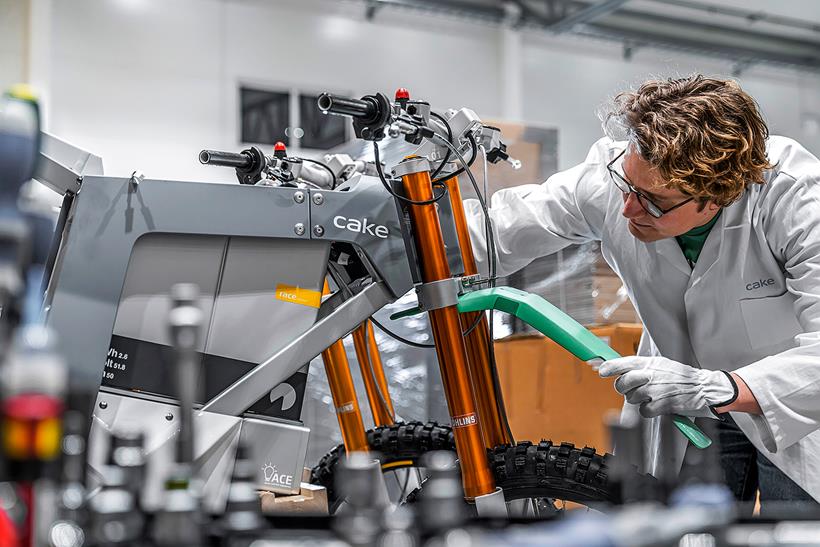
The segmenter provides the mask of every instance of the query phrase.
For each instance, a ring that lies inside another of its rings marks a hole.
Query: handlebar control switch
[[[261,149],[257,147],[252,147],[242,152],[251,159],[249,163],[246,167],[236,167],[235,171],[240,184],[246,184],[251,185],[255,184],[263,178],[262,174],[267,165],[267,159]]]

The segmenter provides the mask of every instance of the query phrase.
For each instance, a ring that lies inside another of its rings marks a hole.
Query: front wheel
[[[507,501],[522,499],[547,498],[583,504],[598,503],[620,504],[620,493],[608,480],[608,468],[613,455],[599,454],[591,447],[577,448],[571,443],[554,444],[550,441],[542,441],[536,444],[527,440],[513,445],[502,445],[490,451],[490,465],[498,486],[503,490]]]
[[[489,463],[497,485],[503,489],[506,501],[527,500],[526,504],[518,504],[517,510],[540,512],[548,504],[547,512],[577,505],[596,507],[623,503],[620,491],[609,479],[608,472],[614,457],[610,454],[600,454],[592,447],[577,448],[571,443],[556,444],[543,439],[539,444],[525,441],[512,445],[502,445],[488,451]],[[434,423],[411,422],[380,427],[367,431],[367,438],[370,449],[380,454],[382,470],[394,503],[414,502],[421,493],[426,474],[421,462],[427,452],[438,450],[456,451],[451,428]],[[327,488],[329,508],[332,514],[341,504],[334,483],[337,465],[344,454],[344,445],[339,445],[324,456],[312,470],[311,482]],[[641,481],[646,484],[654,480],[651,476],[639,474],[635,469],[631,476],[623,479],[630,482]]]
[[[610,454],[600,454],[592,447],[577,448],[571,443],[554,444],[550,441],[544,440],[538,443],[523,441],[513,445],[502,445],[488,451],[489,463],[497,486],[501,488],[511,514],[517,516],[553,515],[557,511],[579,506],[598,508],[622,503],[620,488],[609,481],[608,472],[614,457]],[[634,468],[631,476],[625,479],[631,481],[655,481],[651,476],[639,474]],[[407,503],[414,503],[423,497],[423,485],[407,496]],[[527,503],[514,503],[521,500]]]

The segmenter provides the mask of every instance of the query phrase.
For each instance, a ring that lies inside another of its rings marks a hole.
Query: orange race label
[[[321,304],[321,292],[283,284],[277,284],[275,291],[275,295],[276,299],[296,304],[319,308]]]
[[[455,428],[467,427],[470,426],[477,425],[477,417],[475,413],[471,413],[469,414],[460,416],[456,416],[452,418],[452,427]]]

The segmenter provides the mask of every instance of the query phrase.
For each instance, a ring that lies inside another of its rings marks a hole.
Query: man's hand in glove
[[[629,403],[640,405],[640,414],[646,418],[667,414],[678,414],[695,417],[715,417],[712,408],[726,405],[737,399],[738,389],[733,377],[727,372],[700,369],[662,357],[651,357],[631,356],[606,361],[599,366],[598,371],[601,377],[618,377],[615,383],[616,390],[623,395]]]

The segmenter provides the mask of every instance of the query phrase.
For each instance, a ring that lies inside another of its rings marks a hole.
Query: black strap
[[[716,409],[726,406],[736,401],[739,395],[739,390],[736,382],[733,377],[729,372],[721,370],[719,371],[725,374],[729,380],[733,388],[734,392],[731,398],[724,402],[713,405],[709,407],[713,414],[725,422],[724,416],[728,418],[728,413],[718,413]]]

